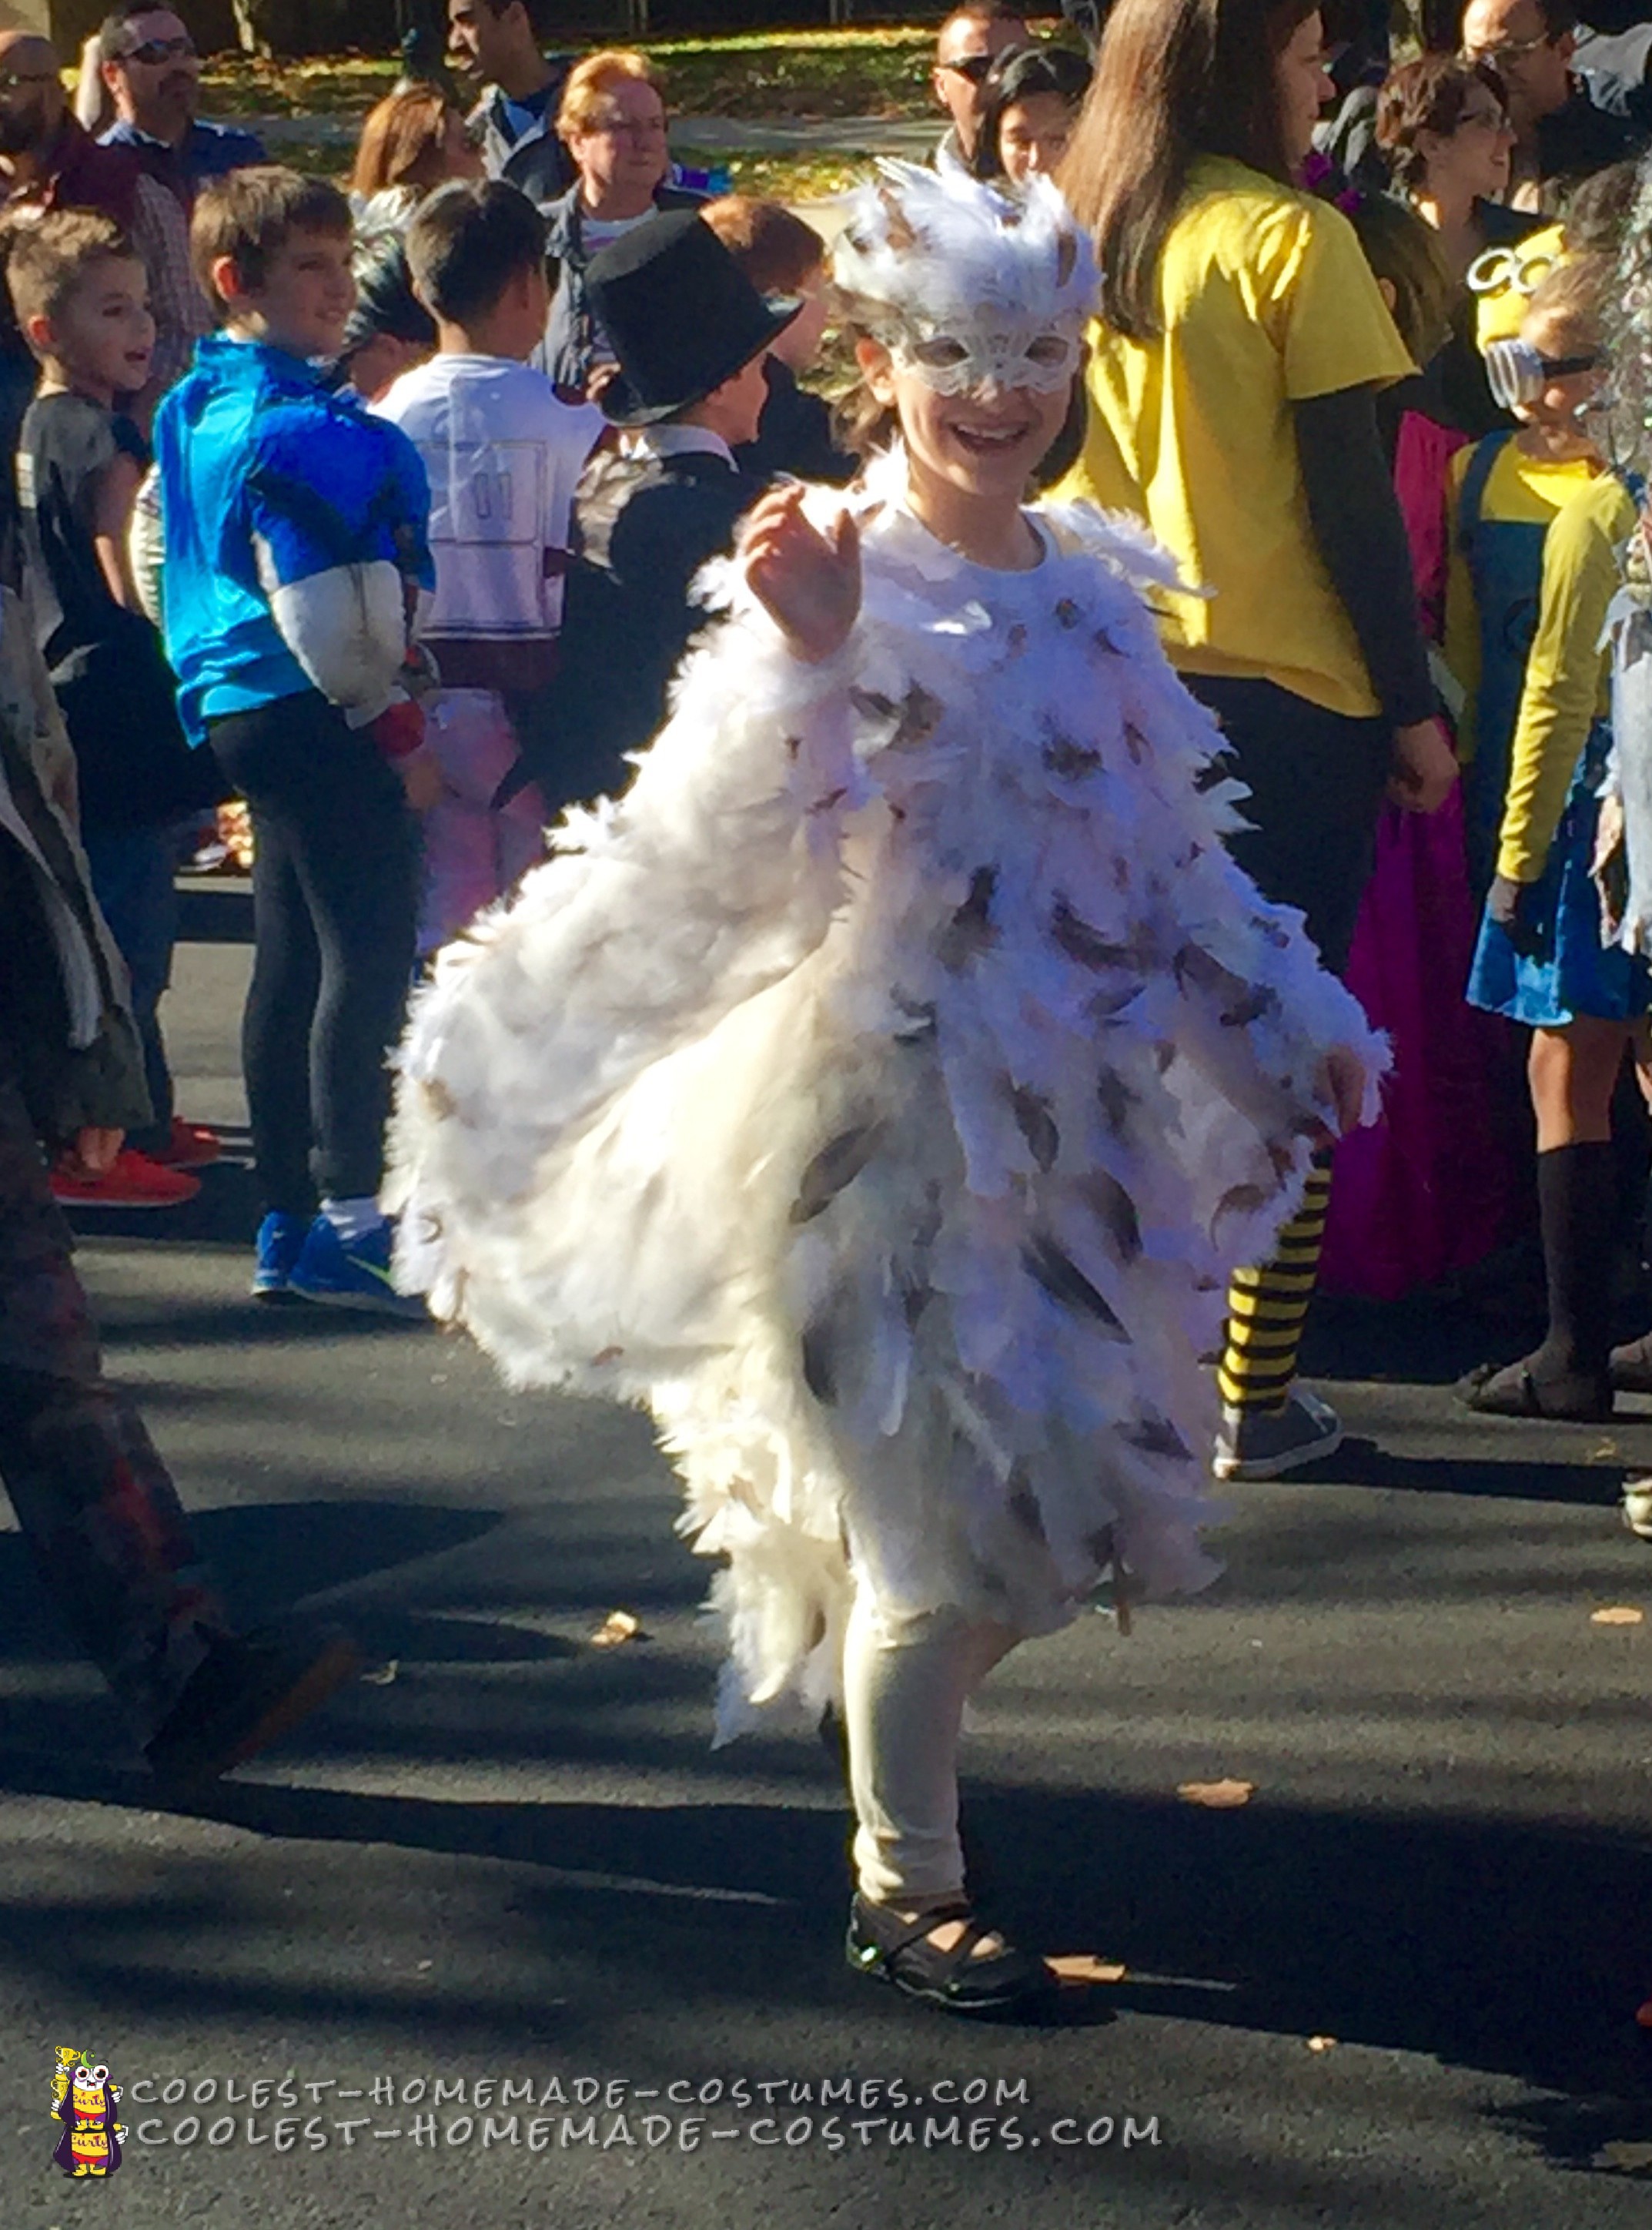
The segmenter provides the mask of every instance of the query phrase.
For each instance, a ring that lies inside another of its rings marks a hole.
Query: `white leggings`
[[[871,1902],[928,1904],[957,1893],[963,1885],[963,1859],[958,1832],[957,1752],[964,1703],[983,1678],[1022,1637],[1010,1627],[974,1620],[951,1608],[914,1616],[884,1618],[864,1588],[858,1590],[846,1627],[844,1657],[844,1696],[852,1793],[858,1824],[852,1848],[860,1893]]]

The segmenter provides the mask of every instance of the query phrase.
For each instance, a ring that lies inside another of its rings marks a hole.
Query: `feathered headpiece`
[[[846,317],[884,343],[896,359],[944,393],[965,392],[987,383],[1054,391],[1069,383],[1078,366],[1084,328],[1093,308],[1100,278],[1090,243],[1051,183],[1036,176],[1013,194],[965,177],[885,159],[875,182],[857,192],[833,252],[833,279]]]
[[[1652,157],[1642,156],[1632,210],[1623,233],[1614,285],[1609,291],[1604,318],[1610,365],[1610,445],[1614,462],[1645,475],[1652,469]]]

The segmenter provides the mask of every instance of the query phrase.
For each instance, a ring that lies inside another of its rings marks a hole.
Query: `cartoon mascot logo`
[[[120,2140],[128,2132],[114,2117],[122,2089],[111,2079],[109,2069],[75,2047],[58,2047],[53,2080],[52,2117],[63,2124],[63,2133],[53,2156],[54,2162],[71,2178],[106,2177],[118,2171],[123,2163]]]

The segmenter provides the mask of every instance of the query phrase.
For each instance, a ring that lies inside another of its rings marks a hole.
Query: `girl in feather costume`
[[[1106,1572],[1135,1599],[1201,1587],[1218,1569],[1199,1544],[1226,1277],[1266,1252],[1299,1201],[1313,1144],[1373,1112],[1384,1053],[1350,996],[1320,969],[1296,914],[1266,906],[1224,849],[1239,793],[1222,775],[1218,731],[1167,666],[1141,596],[1172,571],[1141,531],[1083,507],[1023,507],[1027,480],[1063,425],[1096,282],[1088,247],[1045,180],[1013,202],[976,183],[890,164],[856,203],[833,267],[866,384],[899,434],[849,493],[789,487],[764,499],[716,586],[720,616],[682,666],[669,719],[622,800],[568,816],[550,860],[440,957],[402,1044],[393,1143],[400,1283],[473,1332],[511,1382],[646,1402],[686,1484],[685,1533],[724,1563],[712,1590],[730,1639],[717,1716],[724,1740],[786,1697],[842,1711],[856,1822],[851,1964],[956,2012],[1001,2012],[1046,1988],[1049,1973],[973,1914],[957,1834],[956,1743],[967,1693],[1018,1640],[1066,1624]]]

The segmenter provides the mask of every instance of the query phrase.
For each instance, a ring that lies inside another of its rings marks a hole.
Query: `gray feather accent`
[[[881,1118],[853,1125],[836,1136],[811,1159],[800,1179],[798,1193],[789,1214],[794,1225],[807,1223],[820,1214],[860,1173],[877,1152],[888,1132],[888,1122]]]
[[[1036,1234],[1022,1249],[1022,1263],[1032,1278],[1053,1301],[1074,1314],[1093,1318],[1115,1340],[1128,1343],[1129,1335],[1107,1300],[1073,1260],[1047,1234]]]
[[[1000,942],[1000,932],[990,919],[991,906],[998,879],[996,867],[982,865],[973,873],[968,897],[955,912],[937,939],[937,956],[950,973],[961,973],[973,961],[993,949]]]
[[[1104,1170],[1095,1170],[1078,1181],[1075,1189],[1097,1218],[1113,1242],[1115,1254],[1122,1265],[1135,1261],[1143,1251],[1138,1210],[1124,1187]]]
[[[1060,1137],[1047,1099],[1030,1088],[1009,1086],[1011,1103],[1018,1125],[1039,1170],[1045,1174],[1052,1169],[1059,1154]]]

